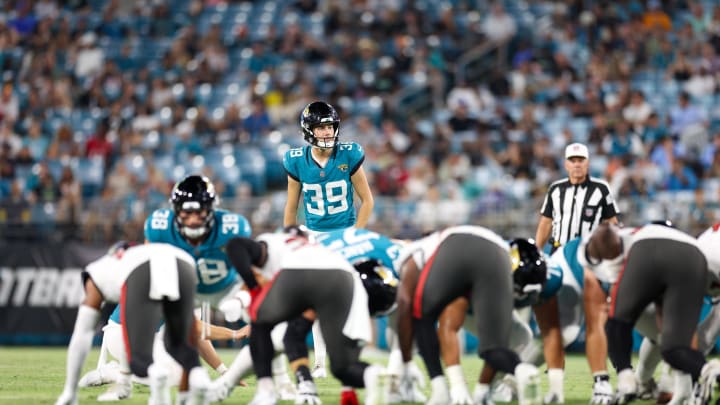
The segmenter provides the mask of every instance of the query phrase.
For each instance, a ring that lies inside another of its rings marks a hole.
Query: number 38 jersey
[[[285,153],[283,161],[284,168],[288,175],[302,185],[302,196],[305,209],[306,225],[311,230],[324,232],[349,227],[355,225],[356,215],[353,203],[354,194],[351,177],[360,167],[364,160],[364,152],[359,144],[352,142],[340,142],[335,148],[325,167],[321,167],[311,156],[311,146],[291,149]]]
[[[221,291],[238,280],[238,275],[225,253],[225,245],[232,237],[249,237],[251,233],[251,227],[247,219],[242,215],[218,209],[214,210],[215,222],[207,238],[198,246],[191,246],[180,233],[175,224],[175,213],[170,209],[158,209],[147,218],[144,228],[145,239],[150,242],[168,243],[187,252],[195,259],[197,266],[198,283],[197,292],[201,294],[212,294]]]

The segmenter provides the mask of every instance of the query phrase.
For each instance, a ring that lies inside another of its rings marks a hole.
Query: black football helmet
[[[519,238],[515,239],[510,242],[510,251],[513,275],[514,293],[515,307],[522,307],[535,304],[538,300],[547,278],[547,268],[545,259],[543,255],[532,240]]]
[[[368,301],[369,311],[371,316],[383,316],[388,314],[394,310],[396,305],[396,296],[399,282],[391,270],[385,267],[375,259],[371,259],[358,262],[353,264],[355,268],[358,272],[368,295]]]
[[[337,144],[339,136],[339,125],[340,121],[339,116],[334,107],[327,103],[320,101],[316,101],[307,105],[303,110],[300,116],[300,124],[305,141],[316,147],[331,149]],[[332,143],[320,142],[314,135],[313,128],[330,123],[334,126],[334,137]]]
[[[175,215],[175,222],[181,234],[185,237],[192,240],[196,240],[201,238],[208,234],[214,225],[214,210],[217,199],[214,186],[207,177],[199,175],[191,175],[186,177],[175,185],[171,193],[170,202],[173,208]],[[206,213],[204,223],[198,227],[191,227],[185,226],[181,220],[179,215],[181,211],[203,211],[204,209]]]

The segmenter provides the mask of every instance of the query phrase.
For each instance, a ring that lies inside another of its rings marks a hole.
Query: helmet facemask
[[[338,142],[339,136],[339,117],[335,109],[329,104],[322,102],[313,102],[306,107],[303,111],[300,118],[300,124],[305,141],[316,147],[324,149],[333,149]],[[314,130],[318,127],[330,124],[333,126],[333,134],[332,138],[321,138],[316,137]]]
[[[192,241],[198,240],[206,236],[211,230],[214,225],[214,207],[217,200],[213,184],[206,177],[193,175],[187,177],[175,186],[170,199],[175,215],[174,221],[180,233],[186,238]],[[184,221],[188,215],[194,213],[198,213],[202,218],[200,225],[187,226]]]

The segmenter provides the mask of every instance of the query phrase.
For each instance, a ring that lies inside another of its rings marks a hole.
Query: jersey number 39
[[[323,184],[315,184],[303,183],[303,191],[308,196],[309,201],[306,205],[306,209],[308,213],[319,216],[324,216],[326,213],[330,215],[337,214],[348,210],[347,195],[347,182],[343,180],[325,182],[323,190]]]

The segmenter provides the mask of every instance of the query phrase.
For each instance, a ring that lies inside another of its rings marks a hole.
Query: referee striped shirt
[[[568,241],[588,234],[603,220],[611,218],[617,215],[619,211],[610,191],[608,183],[604,180],[588,176],[584,182],[573,185],[568,178],[551,183],[541,209],[541,215],[552,219],[552,235],[551,243],[555,246],[563,245]]]

